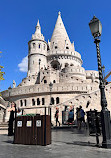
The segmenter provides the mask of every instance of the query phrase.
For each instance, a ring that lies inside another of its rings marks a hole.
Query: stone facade
[[[5,121],[6,109],[7,105],[6,107],[6,103],[4,99],[0,96],[0,123]]]
[[[60,119],[62,122],[62,112],[66,106],[70,106],[70,105],[74,106],[74,109],[79,106],[82,105],[86,112],[90,109],[96,109],[101,110],[100,101],[99,80],[99,76],[97,71],[93,70],[85,70],[82,66],[83,60],[82,62],[81,55],[74,49],[74,43],[75,42],[71,43],[69,38],[62,20],[60,12],[59,12],[56,24],[50,41],[46,42],[44,37],[41,33],[41,28],[38,20],[35,33],[32,35],[32,39],[28,43],[29,48],[28,57],[28,68],[27,77],[23,79],[21,83],[16,87],[12,88],[9,92],[9,90],[2,92],[2,95],[5,100],[15,101],[18,107],[23,108],[25,113],[45,113],[40,109],[34,109],[34,107],[41,107],[50,106],[50,97],[52,103],[51,107],[52,111],[52,122],[55,122],[54,114],[57,106],[59,107],[60,115]],[[111,110],[110,103],[111,99],[110,95],[111,91],[111,84],[106,85],[106,93],[108,104],[109,111]],[[86,110],[87,101],[90,101],[90,105]],[[54,84],[51,90],[49,86],[50,82]]]

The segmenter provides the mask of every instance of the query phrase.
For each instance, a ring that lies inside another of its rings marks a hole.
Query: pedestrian
[[[76,110],[76,116],[78,128],[80,131],[81,127],[81,113],[80,108],[77,107]]]
[[[59,117],[59,110],[56,106],[55,119],[56,117],[56,127],[58,122],[60,127],[60,123],[58,119]]]
[[[83,109],[82,110],[82,106],[78,107],[80,108],[81,118],[81,124],[83,121],[85,128],[86,126],[85,117],[85,113]]]
[[[11,108],[8,109],[8,112],[10,112],[10,116],[8,126],[8,136],[13,136],[14,135],[13,128],[13,123],[15,119],[14,112],[15,114],[15,108],[16,106],[14,102],[11,103]]]
[[[18,106],[17,112],[17,116],[21,116],[22,114],[22,112],[20,108]]]
[[[72,108],[69,113],[68,120],[68,125],[73,123],[74,119],[74,111],[73,113]]]

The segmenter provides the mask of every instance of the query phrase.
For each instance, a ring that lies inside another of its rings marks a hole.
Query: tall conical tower
[[[50,42],[48,42],[49,47],[48,56],[48,65],[49,65],[54,68],[57,69],[61,67],[62,68],[66,67],[67,65],[80,66],[82,65],[81,55],[77,52],[76,52],[74,47],[74,43],[75,42],[71,43],[67,33],[61,17],[61,13],[59,11],[58,16],[55,26]]]
[[[47,43],[44,38],[43,34],[41,34],[41,28],[39,22],[39,20],[38,20],[35,33],[32,35],[32,39],[28,42],[29,51],[28,56],[28,76],[33,76],[31,75],[39,74],[37,73],[41,70],[38,70],[42,68],[43,70],[46,66],[47,68],[47,58],[46,60],[47,54]]]

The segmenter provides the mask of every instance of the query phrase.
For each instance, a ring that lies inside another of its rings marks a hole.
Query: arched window
[[[44,83],[47,83],[47,80],[44,80]]]
[[[40,105],[40,100],[41,99],[37,98],[37,105]]]
[[[36,105],[35,104],[35,100],[33,98],[32,100],[32,106]]]
[[[45,49],[45,43],[44,45],[44,51]]]
[[[54,103],[54,99],[55,98],[51,97],[51,105],[55,104]]]
[[[24,102],[24,105],[27,106],[27,100],[25,98]]]
[[[39,44],[38,46],[40,50],[41,45]]]
[[[42,98],[42,105],[45,105],[45,98]]]
[[[53,83],[56,83],[55,79],[54,81],[53,79]]]
[[[33,42],[33,48],[37,47],[36,46],[35,42],[34,44]]]
[[[59,104],[60,100],[58,96],[56,99],[56,104]]]
[[[23,104],[23,101],[21,99],[20,101],[20,105],[22,108]]]
[[[69,64],[67,63],[65,63],[65,67],[68,67]]]

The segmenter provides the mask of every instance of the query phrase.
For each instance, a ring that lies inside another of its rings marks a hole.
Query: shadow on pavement
[[[13,141],[14,140],[9,140],[5,141],[2,141],[5,143],[14,144]]]
[[[85,146],[96,147],[96,144],[95,143],[87,142],[75,141],[72,143],[65,143],[70,145],[72,144],[73,145]]]

